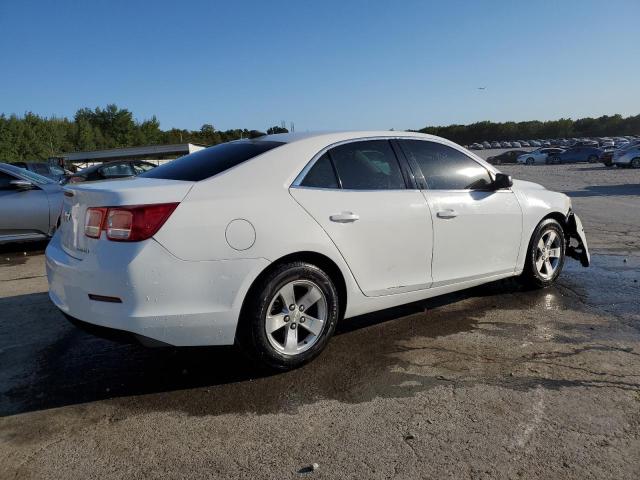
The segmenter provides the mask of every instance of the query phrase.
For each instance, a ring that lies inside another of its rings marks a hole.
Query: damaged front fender
[[[568,235],[566,253],[570,257],[580,261],[581,265],[587,268],[590,264],[590,255],[583,226],[579,217],[571,211],[567,217],[566,226],[566,231]],[[578,245],[572,245],[571,242],[572,238],[576,241]]]

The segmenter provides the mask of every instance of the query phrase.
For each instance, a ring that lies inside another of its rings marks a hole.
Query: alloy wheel
[[[537,245],[535,257],[535,265],[538,273],[542,278],[547,279],[551,278],[555,273],[560,263],[562,251],[561,246],[561,238],[555,231],[550,229],[543,233]]]
[[[284,285],[273,297],[269,305],[265,321],[265,328],[268,340],[271,346],[279,352],[285,355],[297,355],[311,348],[320,338],[325,324],[328,318],[328,302],[323,292],[314,282],[307,280],[295,280]]]

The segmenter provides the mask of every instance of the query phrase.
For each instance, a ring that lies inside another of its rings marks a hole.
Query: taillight
[[[105,230],[107,239],[114,241],[139,241],[148,239],[155,234],[166,221],[178,205],[178,203],[169,203],[165,204],[159,204],[102,208],[91,208],[87,210],[85,234],[92,238],[99,238],[101,230]],[[100,223],[97,233],[92,229],[88,229],[88,225],[95,226],[96,221]]]
[[[92,238],[100,238],[103,223],[107,209],[105,208],[89,208],[86,213],[85,220],[85,236]]]

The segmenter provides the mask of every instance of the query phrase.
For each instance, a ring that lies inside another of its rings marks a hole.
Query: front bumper
[[[247,259],[195,262],[179,260],[153,239],[138,243],[105,242],[90,256],[80,260],[70,256],[61,247],[59,235],[55,235],[46,250],[46,263],[50,299],[65,315],[94,326],[130,333],[142,338],[177,346],[233,345],[241,304],[252,281],[269,263],[264,259]],[[120,298],[121,303],[92,300],[88,294]]]
[[[567,229],[569,236],[569,244],[566,250],[566,254],[572,258],[579,260],[584,267],[588,267],[590,264],[590,255],[583,226],[579,217],[571,211],[567,218]],[[571,245],[572,238],[576,241],[577,245]]]

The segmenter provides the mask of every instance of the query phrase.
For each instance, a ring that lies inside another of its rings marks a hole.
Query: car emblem
[[[69,221],[71,217],[71,213],[67,211],[68,212],[64,212],[64,220],[68,222]]]

